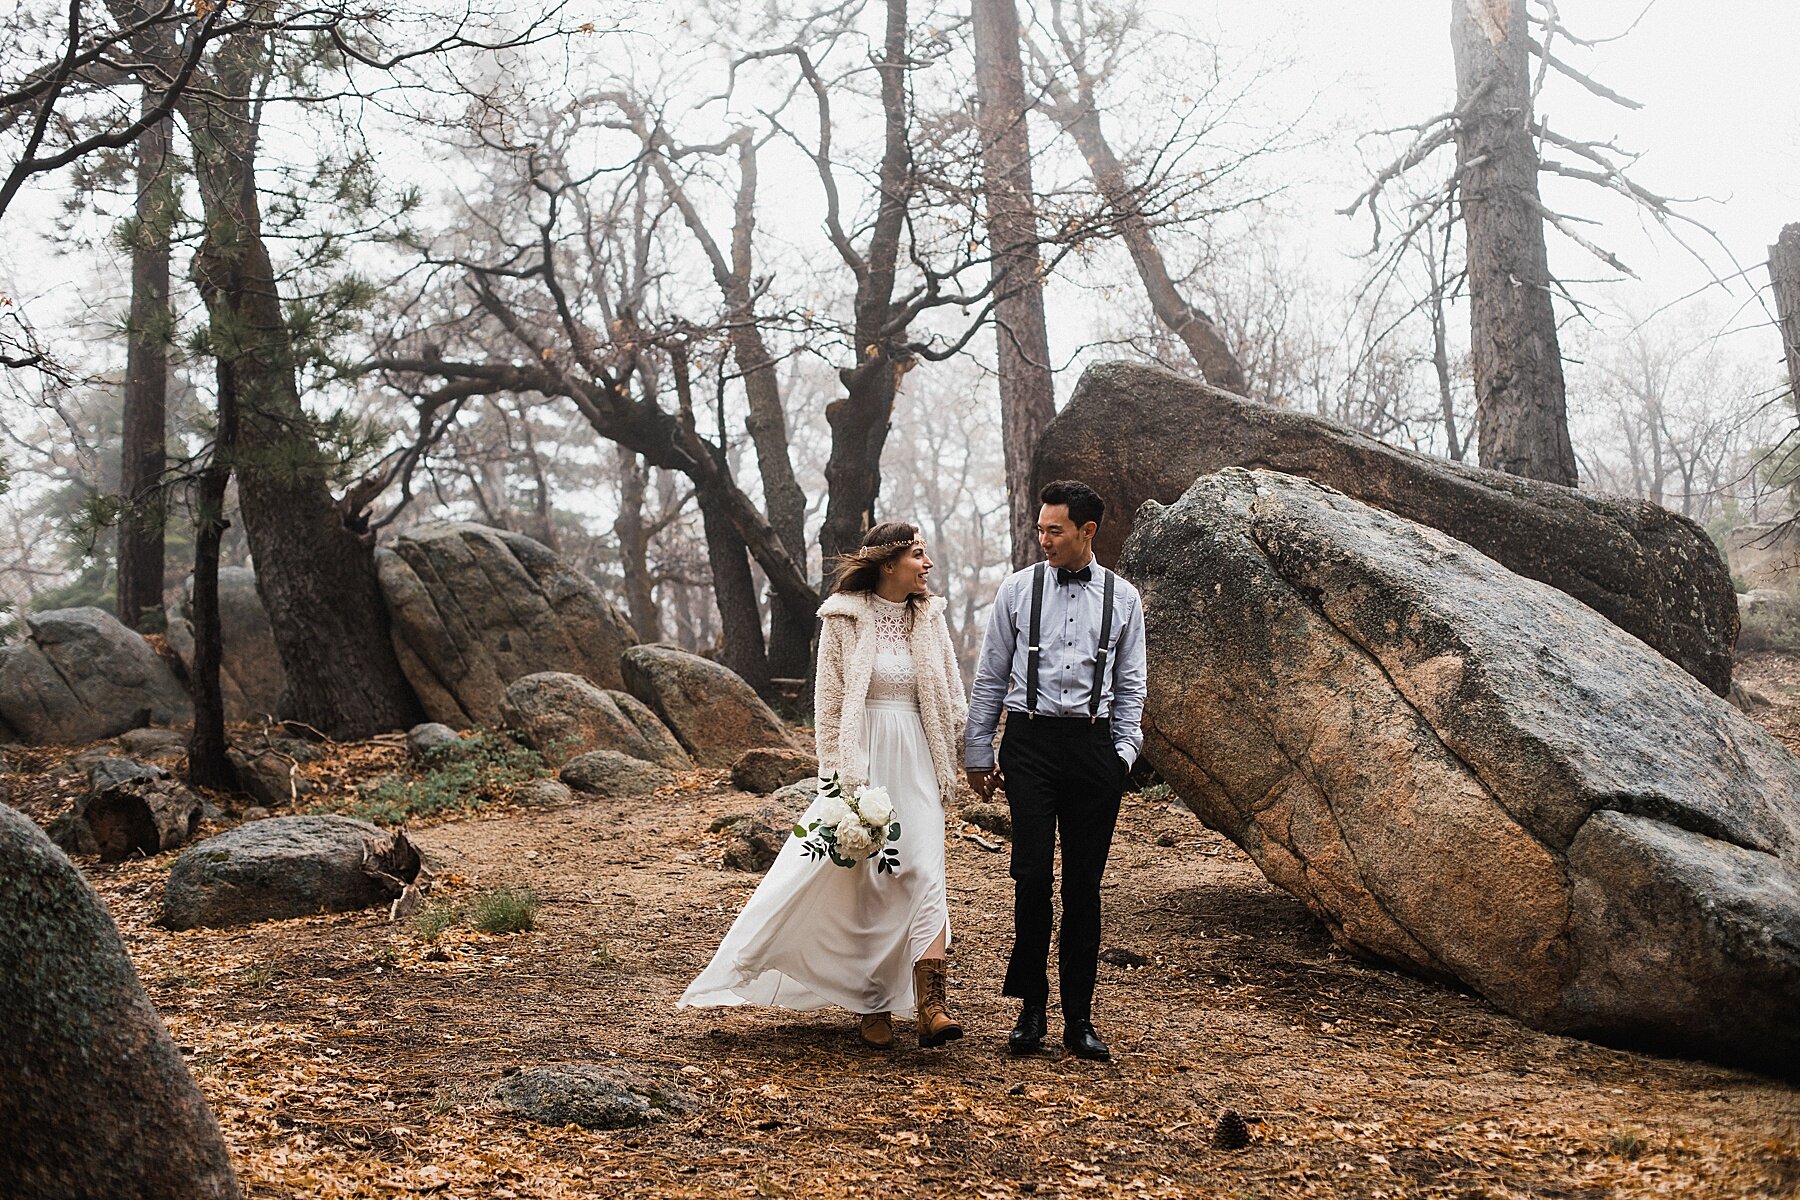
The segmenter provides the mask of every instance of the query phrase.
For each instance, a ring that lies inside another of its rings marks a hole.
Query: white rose
[[[875,842],[869,831],[860,818],[854,814],[847,814],[835,827],[836,844],[839,854],[844,858],[857,859],[865,856],[875,849]]]
[[[853,814],[841,796],[831,795],[822,795],[818,801],[813,816],[827,826],[838,826],[848,818],[853,818]]]
[[[894,810],[888,791],[882,787],[870,787],[864,789],[857,799],[857,807],[865,821],[874,826],[884,828],[891,822]]]

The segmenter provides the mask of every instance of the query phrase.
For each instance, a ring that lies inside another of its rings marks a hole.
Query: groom
[[[965,761],[969,786],[985,800],[999,787],[1009,798],[1013,838],[1011,874],[1015,882],[1015,940],[1003,991],[1023,1003],[1008,1045],[1016,1055],[1035,1052],[1045,1038],[1055,845],[1061,833],[1063,914],[1059,947],[1059,983],[1064,1047],[1079,1057],[1102,1061],[1112,1058],[1091,1022],[1101,923],[1100,886],[1127,775],[1142,746],[1140,723],[1146,687],[1144,621],[1137,589],[1093,560],[1092,543],[1104,510],[1097,492],[1079,481],[1056,481],[1041,490],[1037,534],[1046,561],[1008,576],[998,590],[975,679],[967,722]],[[997,772],[993,742],[1002,707],[1008,713]]]

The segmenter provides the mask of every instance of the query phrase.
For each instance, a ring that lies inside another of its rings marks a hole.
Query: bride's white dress
[[[933,765],[919,713],[905,606],[874,597],[877,638],[875,669],[866,703],[866,745],[870,784],[887,787],[901,828],[899,868],[879,874],[870,860],[848,869],[808,857],[791,836],[706,968],[687,989],[678,1004],[683,1007],[766,1005],[806,1011],[834,1005],[856,1012],[905,1011],[913,1007],[912,965],[941,932],[948,932],[945,878],[944,817]],[[811,822],[819,805],[817,799],[800,822]]]

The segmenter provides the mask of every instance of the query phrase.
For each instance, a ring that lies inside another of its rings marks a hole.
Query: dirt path
[[[500,937],[452,928],[434,944],[375,913],[301,919],[233,931],[172,934],[151,924],[169,859],[90,869],[124,930],[147,986],[216,1108],[250,1197],[875,1196],[1063,1197],[1338,1196],[1374,1197],[1793,1196],[1800,1190],[1800,1090],[1754,1074],[1625,1052],[1531,1031],[1472,996],[1361,964],[1338,952],[1297,902],[1271,887],[1236,849],[1169,804],[1128,796],[1107,884],[1107,944],[1146,956],[1142,969],[1102,965],[1098,1022],[1120,1058],[1106,1067],[1051,1054],[1015,1061],[1002,1048],[1013,1010],[997,994],[1010,921],[1005,856],[954,839],[948,860],[957,945],[953,999],[972,1036],[942,1051],[865,1052],[845,1014],[675,1010],[674,1001],[708,956],[757,878],[724,870],[707,822],[742,802],[702,779],[660,796],[464,821],[419,831],[456,900],[502,884],[528,884],[545,900],[536,931]],[[615,1061],[669,1074],[700,1100],[698,1115],[640,1131],[600,1133],[525,1125],[490,1108],[484,1094],[508,1069],[565,1059]],[[1227,1105],[1252,1119],[1253,1144],[1237,1153],[1211,1148],[1212,1124]]]

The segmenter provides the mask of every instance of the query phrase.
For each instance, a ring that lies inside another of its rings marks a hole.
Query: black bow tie
[[[1091,565],[1074,571],[1058,568],[1057,575],[1057,582],[1059,586],[1078,582],[1084,584],[1088,583],[1092,577]]]

